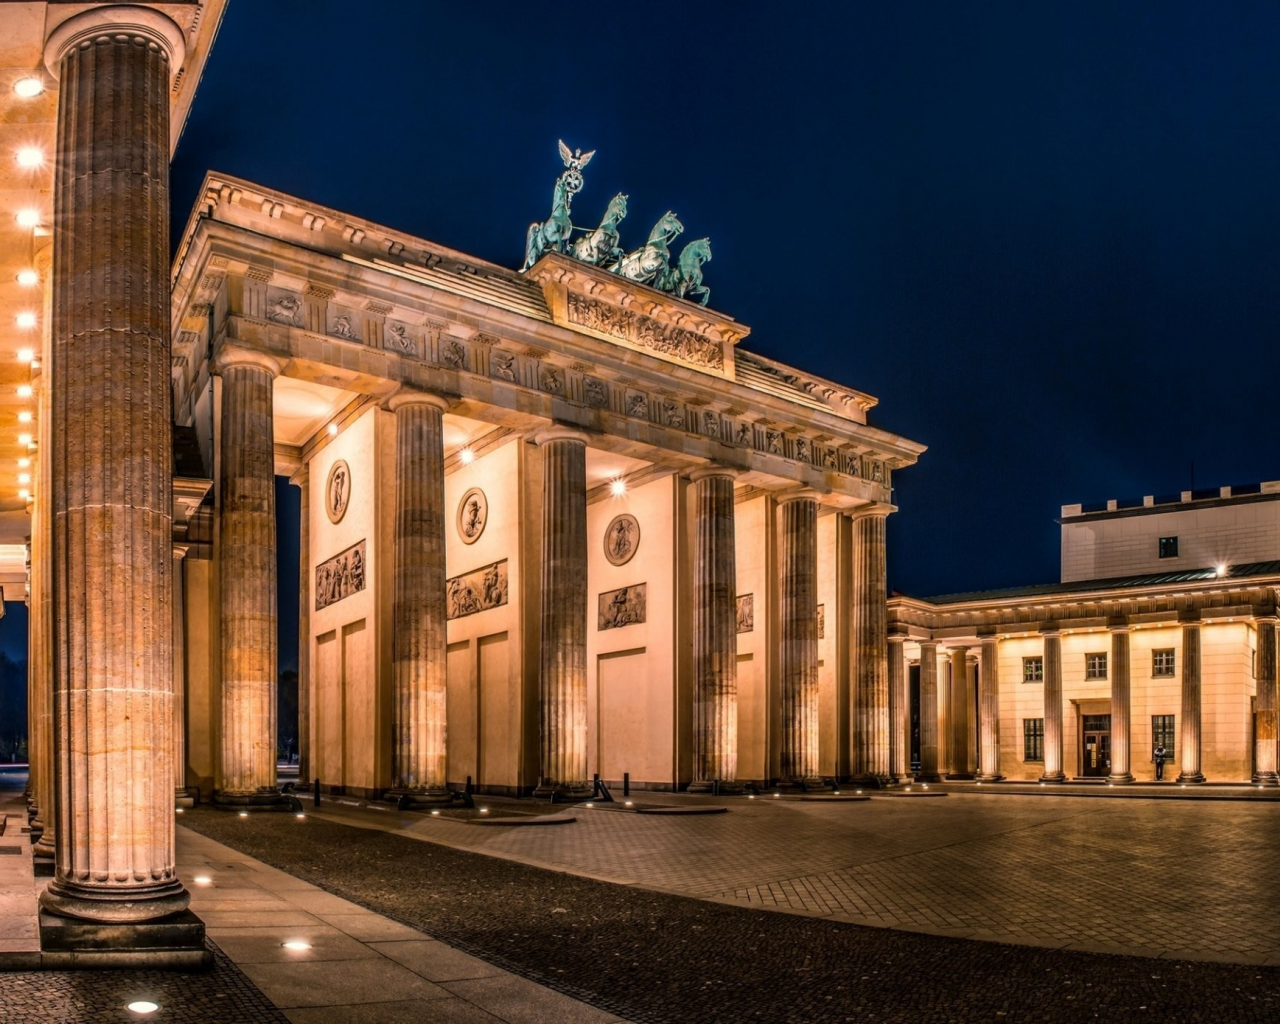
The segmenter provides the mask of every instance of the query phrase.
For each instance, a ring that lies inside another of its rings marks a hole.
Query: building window
[[[1175,649],[1157,649],[1152,651],[1152,677],[1171,677],[1175,675]]]
[[[1023,657],[1023,681],[1027,683],[1036,682],[1042,682],[1044,678],[1043,663],[1043,658],[1038,656],[1036,657]]]
[[[1158,547],[1159,558],[1163,559],[1168,558],[1174,558],[1178,557],[1178,536],[1164,537],[1159,538]]]
[[[1044,719],[1023,719],[1024,735],[1024,762],[1042,762],[1044,758],[1043,750],[1044,744]]]
[[[1107,665],[1108,655],[1104,652],[1086,654],[1086,680],[1107,679]]]
[[[1175,743],[1175,715],[1154,715],[1152,719],[1152,753],[1160,745],[1164,746],[1167,759],[1172,759],[1174,755]],[[1151,758],[1154,762],[1154,752]]]

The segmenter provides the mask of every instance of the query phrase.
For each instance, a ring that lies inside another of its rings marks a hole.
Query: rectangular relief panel
[[[646,619],[646,584],[641,583],[602,593],[598,597],[598,631],[645,623]]]
[[[818,604],[817,609],[817,635],[818,639],[825,639],[825,604]]]
[[[316,597],[315,608],[319,611],[365,588],[366,541],[361,541],[318,565],[316,569],[315,593]]]
[[[508,562],[504,559],[451,578],[447,582],[447,617],[452,620],[508,604]]]
[[[754,594],[739,595],[736,599],[736,633],[753,632],[754,624]]]

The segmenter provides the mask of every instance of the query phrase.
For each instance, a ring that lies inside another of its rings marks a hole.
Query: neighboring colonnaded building
[[[1062,506],[1061,583],[919,600],[895,595],[889,602],[890,665],[907,664],[914,728],[912,750],[925,777],[1061,781],[1078,777],[1123,782],[1154,780],[1154,748],[1162,743],[1168,755],[1164,780],[1186,783],[1251,780],[1276,785],[1276,602],[1280,579],[1280,481],[1089,506]]]
[[[889,686],[884,541],[893,472],[914,462],[924,447],[866,424],[873,397],[743,350],[748,328],[728,317],[554,252],[522,274],[254,184],[211,174],[179,243],[173,294],[174,415],[215,482],[206,498],[195,479],[181,534],[186,741],[184,787],[247,796],[274,785],[275,561],[272,475],[287,474],[302,490],[301,596],[300,623],[301,774],[331,792],[433,799],[471,779],[482,793],[583,792],[591,777],[666,790],[855,776],[885,780],[906,775],[906,708]]]

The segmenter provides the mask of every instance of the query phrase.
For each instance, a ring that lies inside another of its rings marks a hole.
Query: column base
[[[974,773],[968,772],[948,772],[945,776],[945,781],[973,781],[975,777]]]
[[[34,876],[40,878],[51,878],[55,876],[56,872],[56,861],[52,854],[46,855],[33,851],[32,863]]]
[[[1064,772],[1060,770],[1050,773],[1045,773],[1040,777],[1039,782],[1047,784],[1058,784],[1065,783],[1067,780]]]
[[[808,792],[813,791],[826,790],[830,788],[823,778],[815,776],[813,777],[803,777],[779,780],[775,788]]]
[[[108,923],[79,920],[58,915],[42,908],[39,917],[42,969],[168,969],[191,970],[212,967],[213,954],[205,945],[205,925],[195,914],[187,909],[157,920],[129,923]]]
[[[891,783],[891,777],[886,774],[869,774],[867,775],[854,775],[850,777],[850,783],[863,788],[874,789],[883,789],[888,787]]]
[[[1206,782],[1205,776],[1198,771],[1193,773],[1182,772],[1177,778],[1176,782],[1183,785],[1192,784],[1202,784]]]
[[[1136,781],[1132,773],[1127,773],[1113,774],[1107,777],[1108,784],[1115,785],[1119,785],[1130,784]]]
[[[979,772],[974,777],[975,781],[982,782],[997,782],[1005,779],[1004,775],[997,773],[989,773]]]
[[[384,800],[396,803],[398,808],[404,810],[430,806],[438,807],[455,801],[455,795],[452,791],[442,788],[417,790],[401,789],[393,789],[386,792],[383,797]]]
[[[919,772],[914,777],[915,781],[919,783],[937,783],[943,781],[943,776],[936,772]]]
[[[1252,776],[1252,783],[1259,786],[1270,787],[1280,786],[1280,776],[1275,772],[1262,772],[1256,773]]]
[[[745,792],[745,785],[735,780],[696,780],[688,785],[686,792],[696,794],[738,795]]]
[[[533,790],[533,798],[549,800],[556,802],[579,802],[591,800],[595,794],[592,785],[586,781],[567,783],[557,783],[544,780]]]
[[[39,896],[42,921],[46,912],[59,919],[72,918],[77,922],[107,926],[122,925],[135,925],[167,918],[188,911],[190,896],[177,877],[162,883],[126,885],[88,885],[55,877]]]
[[[212,805],[218,809],[257,812],[301,812],[303,807],[297,798],[273,790],[248,794],[229,794],[215,791],[211,801]]]
[[[175,789],[175,807],[180,808],[189,809],[195,807],[195,800],[186,789]]]

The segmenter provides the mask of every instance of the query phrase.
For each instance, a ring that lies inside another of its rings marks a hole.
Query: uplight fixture
[[[21,270],[17,275],[17,280],[19,284],[25,287],[33,286],[39,283],[39,277],[38,272],[32,269]]]
[[[305,820],[306,815],[303,813],[296,813],[296,820]]]
[[[17,314],[15,320],[16,324],[19,328],[28,329],[35,327],[37,321],[35,312],[25,311]]]
[[[32,441],[32,435],[28,433],[22,433],[18,435],[18,442],[20,445],[27,446],[31,445]]]
[[[150,1014],[156,1012],[160,1008],[158,1004],[149,1000],[136,1000],[127,1004],[127,1009],[135,1013],[142,1014]]]
[[[433,810],[430,812],[431,816],[439,816],[440,812],[439,810]]]
[[[20,468],[26,468],[30,466],[30,459],[25,457],[17,459],[17,463]]]
[[[594,808],[594,805],[595,806],[593,802],[587,802],[584,806],[589,809]]]
[[[486,807],[483,807],[479,808],[479,813],[482,814],[487,814],[488,812],[488,808]]]
[[[329,436],[333,437],[337,435],[338,431],[338,427],[336,423],[330,423],[327,428]]]
[[[459,454],[460,462],[464,465],[471,465],[475,459],[475,452],[468,446],[462,449]]]
[[[616,478],[611,482],[610,487],[611,494],[616,497],[620,497],[626,494],[627,488],[625,479],[621,478]]]
[[[19,362],[30,363],[34,361],[35,357],[34,349],[30,348],[23,348],[17,351],[17,357]]]
[[[20,489],[17,493],[19,498],[25,500],[30,498],[30,494],[29,490],[25,489]]]
[[[33,390],[30,384],[23,384],[18,386],[17,391],[18,396],[22,398],[32,398]]]
[[[41,94],[44,90],[44,83],[39,77],[25,77],[18,80],[14,83],[13,90],[19,97],[26,98],[31,98]]]
[[[30,484],[30,473],[20,473],[18,476],[18,482],[21,484]]]
[[[17,163],[24,168],[35,168],[41,166],[44,162],[44,154],[38,147],[22,147],[17,150],[16,157]]]
[[[200,876],[195,876],[193,880],[196,884],[205,885],[211,884],[212,879],[206,875],[198,875]]]
[[[18,421],[22,423],[30,423],[32,420],[32,413],[27,410],[23,410],[18,413]]]
[[[34,228],[38,226],[40,222],[40,215],[38,211],[34,209],[23,209],[18,212],[16,216],[17,223],[20,227],[29,228]]]
[[[311,949],[311,944],[303,940],[290,940],[282,943],[283,948],[293,951],[305,951]]]
[[[1226,575],[1227,571],[1227,567],[1225,564],[1221,564],[1216,567],[1216,574],[1218,577],[1222,577]]]
[[[248,816],[248,812],[246,811],[241,811],[238,816],[241,818],[247,818]]]

